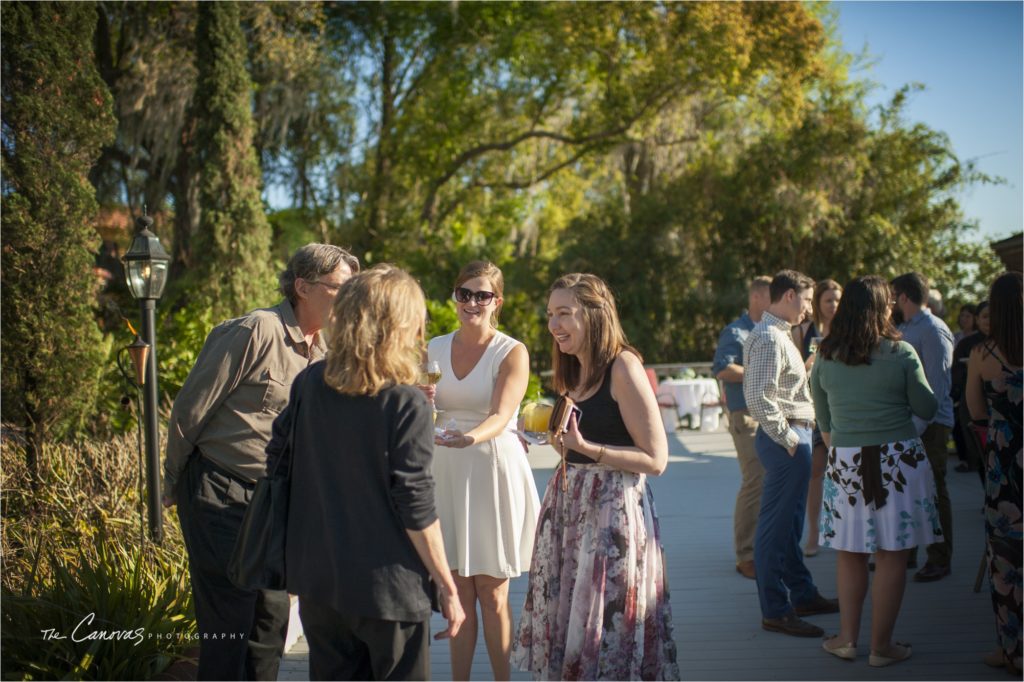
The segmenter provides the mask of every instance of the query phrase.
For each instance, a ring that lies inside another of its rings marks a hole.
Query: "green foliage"
[[[580,3],[102,3],[97,14],[96,60],[116,99],[120,133],[90,174],[108,200],[173,206],[175,265],[165,306],[179,312],[161,325],[159,356],[165,396],[175,394],[212,323],[272,301],[273,272],[298,245],[316,239],[351,247],[368,264],[393,261],[419,277],[429,299],[445,296],[461,264],[485,257],[502,267],[507,285],[501,327],[528,346],[534,374],[550,365],[550,341],[542,317],[549,283],[565,270],[591,270],[613,284],[626,332],[650,362],[708,359],[719,329],[743,306],[748,278],[788,266],[843,280],[865,272],[923,271],[945,293],[948,307],[978,297],[997,265],[960,216],[955,195],[975,183],[992,180],[955,156],[942,133],[903,120],[910,87],[873,112],[864,103],[870,84],[850,78],[856,61],[838,43],[834,9],[828,4],[740,2],[603,3],[600,12]],[[259,195],[261,165],[265,182],[291,194],[293,205],[265,219]],[[431,303],[431,335],[452,330],[456,323],[447,302]],[[117,392],[104,398],[105,411],[118,414]]]
[[[7,437],[0,446],[3,474],[2,543],[4,570],[2,577],[2,675],[6,679],[150,679],[191,646],[195,628],[183,541],[174,514],[165,518],[165,542],[160,548],[139,539],[142,527],[138,452],[132,435],[105,442],[87,441],[45,446],[39,476],[42,484],[34,491],[21,444]],[[102,630],[134,633],[141,628],[144,637],[106,641],[84,638],[90,633]],[[68,639],[42,642],[42,631],[53,628]],[[75,626],[92,613],[95,619],[83,624],[72,638]]]
[[[159,391],[162,414],[169,414],[170,406],[194,365],[208,334],[219,321],[214,319],[211,309],[194,302],[176,310],[162,309],[157,325],[157,358],[159,369]],[[117,355],[134,339],[126,329],[121,333],[112,333],[104,338],[109,351],[105,362],[95,414],[90,427],[90,433],[97,438],[135,431],[136,425],[135,387],[127,382],[117,365]],[[133,376],[133,366],[126,354],[122,359],[123,366]],[[132,401],[127,407],[121,402],[126,395]]]
[[[451,333],[458,329],[459,325],[457,314],[454,303],[449,299],[439,301],[428,298],[426,302],[428,319],[425,335],[427,340],[439,336]]]
[[[970,291],[977,292],[994,274],[995,258],[987,248],[964,239],[970,231],[953,196],[969,184],[991,180],[956,158],[945,135],[921,125],[908,126],[901,121],[907,92],[901,92],[872,119],[861,104],[862,90],[823,79],[798,124],[781,127],[752,138],[735,155],[723,154],[719,145],[711,145],[678,172],[654,176],[647,191],[624,198],[624,188],[614,185],[586,216],[573,223],[564,259],[564,270],[591,270],[607,279],[619,296],[619,308],[628,336],[650,360],[704,360],[711,356],[718,330],[744,306],[746,283],[754,276],[793,267],[817,279],[828,277],[844,282],[863,274],[878,274],[888,278],[913,270],[924,273],[954,306]]]
[[[162,396],[166,401],[172,401],[179,391],[192,368],[210,332],[221,320],[215,319],[212,309],[193,304],[171,313],[163,326],[161,333],[158,360],[160,367],[160,385]]]
[[[282,263],[286,263],[294,251],[300,247],[312,242],[326,242],[325,234],[315,228],[320,221],[311,211],[300,208],[292,208],[272,212],[268,217],[269,222],[273,231],[273,251],[275,255]]]
[[[86,179],[103,146],[114,138],[115,126],[108,90],[95,70],[91,40],[95,23],[95,7],[90,3],[5,3],[2,9],[3,139],[2,150],[2,282],[0,286],[4,316],[2,341],[2,420],[28,429],[30,458],[36,457],[43,440],[75,431],[92,408],[105,349],[92,309],[97,283],[92,271],[92,253],[98,242],[92,226],[97,210],[94,189]]]
[[[5,679],[74,679],[85,680],[152,679],[183,654],[195,633],[194,621],[186,615],[192,609],[186,562],[159,548],[139,546],[136,542],[108,538],[99,534],[93,556],[82,556],[72,568],[56,562],[53,582],[27,596],[3,592],[3,675]],[[51,629],[67,638],[40,643],[42,633]]]
[[[251,110],[252,81],[246,68],[246,44],[240,22],[239,5],[234,2],[200,3],[196,34],[197,44],[196,62],[198,77],[194,103],[198,125],[195,161],[199,176],[199,228],[196,238],[196,277],[193,282],[197,301],[209,307],[216,318],[235,317],[252,308],[269,304],[273,297],[274,273],[270,257],[272,233],[260,197],[261,174],[253,143],[254,127]]]

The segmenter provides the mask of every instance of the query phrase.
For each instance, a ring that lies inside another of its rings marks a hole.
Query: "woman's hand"
[[[435,444],[451,448],[464,448],[474,444],[476,441],[475,437],[465,434],[458,430],[445,430],[442,435],[435,435]]]
[[[521,413],[517,421],[517,431],[525,431],[525,418]],[[522,436],[517,434],[517,437],[522,446],[523,446],[524,452],[529,453],[529,444]]]
[[[423,392],[429,401],[433,404],[436,394],[436,385],[428,384],[417,384],[416,387]]]
[[[589,450],[590,445],[583,437],[579,430],[577,420],[577,415],[574,411],[570,417],[566,433],[556,435],[556,442],[564,450],[573,450],[586,455]]]

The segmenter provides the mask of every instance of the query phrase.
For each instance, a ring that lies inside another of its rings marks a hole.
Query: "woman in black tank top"
[[[586,418],[578,423],[578,430],[582,438],[590,442],[604,444],[607,452],[607,446],[622,446],[631,447],[635,444],[624,422],[617,403],[611,395],[611,376],[613,365],[609,364],[598,391],[590,397],[576,403]],[[573,449],[567,448],[566,455],[567,462],[571,464],[593,464],[593,459]]]
[[[626,342],[608,285],[593,275],[574,274],[561,277],[551,288],[548,306],[549,330],[552,334],[555,390],[572,398],[580,409],[580,419],[571,418],[566,432],[556,436],[556,443],[569,465],[551,478],[542,503],[526,601],[513,647],[512,663],[542,679],[679,679],[659,525],[646,475],[661,475],[667,463],[668,447],[657,405],[638,353]]]

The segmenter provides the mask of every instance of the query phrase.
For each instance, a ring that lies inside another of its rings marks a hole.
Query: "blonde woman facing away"
[[[567,431],[555,439],[568,465],[550,479],[543,501],[526,599],[513,650],[513,662],[539,679],[584,680],[679,680],[659,525],[646,475],[660,475],[667,465],[668,449],[664,428],[640,356],[626,341],[610,289],[600,278],[589,274],[571,274],[560,277],[551,287],[547,306],[548,328],[553,337],[554,389],[575,401],[583,416],[570,418]]]
[[[434,639],[457,635],[464,616],[445,553],[435,506],[434,485],[430,474],[432,427],[431,407],[414,384],[418,374],[425,308],[423,293],[411,276],[394,266],[380,265],[355,276],[340,287],[333,305],[326,360],[303,370],[294,381],[288,406],[274,422],[273,437],[267,448],[269,471],[280,457],[291,456],[291,488],[286,545],[287,591],[300,596],[300,616],[310,651],[310,679],[429,680],[430,577],[438,588],[440,606],[449,626]]]
[[[509,580],[530,568],[539,500],[530,466],[515,431],[519,406],[526,392],[529,373],[528,353],[524,345],[495,328],[503,300],[503,275],[493,263],[475,260],[460,270],[453,290],[460,326],[456,332],[430,340],[428,347],[428,362],[436,362],[442,376],[432,394],[442,422],[454,427],[435,439],[433,471],[437,486],[437,504],[446,551],[467,619],[459,635],[450,640],[453,679],[469,680],[477,635],[477,604],[494,679],[509,680],[512,621],[508,599]]]

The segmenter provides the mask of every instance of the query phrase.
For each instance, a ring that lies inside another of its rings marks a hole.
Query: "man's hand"
[[[786,450],[790,457],[796,456],[795,455],[796,450],[799,446],[799,444],[797,444]]]
[[[162,498],[162,503],[163,507],[168,508],[172,507],[176,505],[176,501],[174,497],[165,494]]]
[[[442,586],[438,587],[440,605],[443,617],[448,621],[448,628],[434,635],[434,640],[440,640],[456,636],[465,620],[465,614],[463,610],[458,596],[457,591],[450,592]]]

